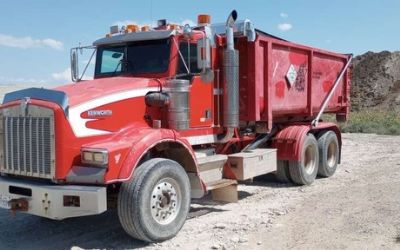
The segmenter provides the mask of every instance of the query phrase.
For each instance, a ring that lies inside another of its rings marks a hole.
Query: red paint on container
[[[285,94],[285,89],[286,85],[284,81],[280,81],[276,83],[275,89],[275,93],[276,97],[280,98],[284,98]]]
[[[306,63],[307,58],[306,55],[298,53],[291,52],[293,53],[289,53],[289,59],[291,63],[292,64],[297,65],[301,65],[305,63]]]
[[[268,36],[259,34],[255,43],[249,43],[246,37],[237,38],[237,48],[240,54],[239,78],[240,82],[240,95],[244,101],[241,103],[240,116],[240,121],[263,121],[268,123],[270,129],[274,123],[283,123],[297,121],[309,120],[318,113],[334,82],[348,60],[348,56],[275,39]],[[325,108],[325,113],[340,114],[347,114],[350,103],[348,99],[339,98],[347,94],[350,80],[345,75]],[[292,64],[296,72],[296,76],[292,87],[288,81],[287,77]]]
[[[332,81],[324,81],[323,84],[323,88],[324,92],[329,92],[333,84]]]

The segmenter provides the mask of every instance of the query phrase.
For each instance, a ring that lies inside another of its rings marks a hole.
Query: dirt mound
[[[355,57],[353,61],[352,87],[352,91],[351,93],[353,110],[375,107],[386,110],[400,109],[400,52],[392,52],[385,51],[378,53],[368,52],[362,55]]]

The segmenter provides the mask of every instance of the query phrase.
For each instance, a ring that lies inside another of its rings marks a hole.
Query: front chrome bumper
[[[41,184],[24,180],[18,180],[6,177],[0,177],[0,197],[3,201],[3,207],[5,200],[9,200],[11,205],[14,201],[22,201],[27,202],[27,207],[24,212],[30,214],[57,220],[61,220],[67,218],[99,214],[105,212],[107,209],[107,200],[106,187],[85,186],[67,185],[57,185]]]

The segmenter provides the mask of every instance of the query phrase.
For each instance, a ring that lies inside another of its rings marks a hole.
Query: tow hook
[[[16,212],[21,211],[28,211],[29,205],[28,200],[21,198],[19,199],[13,199],[9,201],[9,206],[10,204],[12,214],[15,216]]]

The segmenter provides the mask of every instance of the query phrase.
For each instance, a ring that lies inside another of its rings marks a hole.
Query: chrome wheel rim
[[[174,179],[170,178],[166,178],[159,181],[155,186],[152,192],[151,197],[150,207],[152,216],[154,220],[158,223],[163,225],[168,224],[174,220],[177,216],[179,212],[181,204],[181,194],[180,189],[178,183]]]
[[[313,173],[316,167],[316,159],[315,161],[316,155],[316,150],[314,146],[312,145],[308,145],[305,151],[304,156],[304,165],[306,173],[310,175],[311,174]]]
[[[327,165],[329,168],[333,168],[336,164],[337,156],[337,149],[336,144],[333,140],[328,146],[327,151]]]

